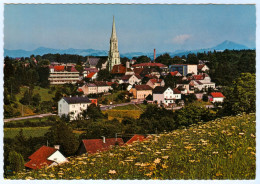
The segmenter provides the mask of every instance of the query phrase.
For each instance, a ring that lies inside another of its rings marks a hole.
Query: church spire
[[[111,39],[117,39],[116,32],[116,30],[114,17],[113,15],[113,21],[112,28]]]
[[[120,55],[118,49],[118,42],[116,32],[116,30],[114,16],[113,16],[112,33],[111,32],[110,44],[110,48],[108,56],[108,60],[109,70],[110,71],[112,70],[114,65],[117,65],[121,63],[120,60]]]

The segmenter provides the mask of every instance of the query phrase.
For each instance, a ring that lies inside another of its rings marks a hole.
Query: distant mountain
[[[4,56],[15,57],[28,57],[31,55],[42,55],[50,53],[53,54],[59,53],[60,54],[73,54],[85,56],[107,56],[108,52],[104,50],[86,49],[75,49],[71,48],[67,49],[56,49],[41,47],[31,51],[27,51],[19,49],[20,50],[12,50],[4,49]],[[227,40],[211,48],[204,49],[190,50],[178,50],[171,52],[165,52],[157,53],[156,55],[158,56],[165,53],[169,53],[171,57],[175,56],[178,56],[187,55],[191,53],[203,52],[214,51],[214,50],[219,51],[224,51],[225,49],[234,50],[240,50],[249,49],[247,46],[230,41]],[[142,55],[145,55],[151,58],[153,58],[153,52],[146,53],[144,52],[131,52],[129,53],[120,53],[121,57],[128,57],[126,58],[138,57]]]
[[[19,50],[12,50],[4,49],[4,56],[15,57],[28,57],[32,55],[42,55],[51,53],[52,54],[73,54],[85,56],[105,56],[109,53],[108,52],[103,50],[85,49],[75,49],[71,48],[67,49],[56,49],[41,47],[31,51]]]
[[[217,50],[221,50],[221,51],[226,49],[233,50],[242,50],[249,49],[247,46],[240,44],[230,41],[227,40],[225,41],[220,44],[216,46],[211,48],[212,49]]]

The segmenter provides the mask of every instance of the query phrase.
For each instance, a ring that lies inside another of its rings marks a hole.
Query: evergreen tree
[[[24,170],[24,160],[21,154],[14,151],[11,151],[8,156],[9,165],[9,169],[13,171],[13,172],[17,172],[22,170],[23,168]]]

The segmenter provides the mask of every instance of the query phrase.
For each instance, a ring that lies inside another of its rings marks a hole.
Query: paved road
[[[49,113],[47,114],[42,114],[30,116],[21,117],[17,118],[4,119],[4,122],[14,121],[19,120],[29,119],[34,118],[42,118],[43,117],[57,115],[55,114]]]

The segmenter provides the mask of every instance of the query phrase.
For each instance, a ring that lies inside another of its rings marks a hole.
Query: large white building
[[[70,83],[74,84],[78,81],[79,81],[80,74],[79,73],[75,68],[74,66],[68,66],[60,65],[58,66],[50,66],[50,73],[49,78],[50,84],[61,84]]]
[[[81,118],[81,114],[85,109],[86,111],[89,104],[90,106],[91,102],[88,98],[89,97],[63,97],[58,103],[58,115],[61,117],[63,115],[67,116],[70,115],[70,120],[75,120],[79,118]]]
[[[109,70],[110,71],[112,70],[114,65],[119,65],[121,63],[120,60],[120,55],[118,49],[118,41],[116,33],[116,30],[114,18],[113,16],[112,35],[111,33],[110,44],[110,48],[108,56],[108,60]]]
[[[171,89],[170,87],[166,87],[158,86],[154,88],[153,93],[153,99],[154,103],[155,101],[159,104],[163,104],[167,105],[175,103],[175,100],[180,99],[181,99],[181,92],[177,89]]]

